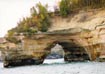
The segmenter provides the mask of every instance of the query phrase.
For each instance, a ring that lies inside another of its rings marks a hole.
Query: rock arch
[[[101,38],[98,37],[97,39],[97,33],[95,36],[94,31],[89,31],[82,29],[70,29],[66,31],[65,30],[58,32],[54,32],[42,33],[34,34],[30,36],[26,36],[23,40],[21,44],[22,47],[18,48],[18,47],[14,49],[19,49],[19,50],[11,50],[13,51],[9,50],[7,51],[2,50],[6,53],[2,53],[4,54],[4,64],[9,65],[5,63],[11,63],[13,61],[15,64],[16,60],[24,60],[26,58],[33,59],[32,62],[34,59],[34,64],[42,64],[47,55],[50,53],[52,47],[53,47],[57,44],[61,45],[63,48],[65,52],[65,56],[64,57],[65,61],[69,62],[76,61],[82,61],[89,60],[93,61],[96,60],[98,54],[99,55],[96,50],[104,50],[105,44],[99,41],[104,41],[105,37]],[[15,51],[16,51],[16,53],[14,56]],[[9,58],[7,57],[10,56]],[[25,54],[25,58],[24,56]]]
[[[43,50],[45,50],[49,53],[46,54],[45,52],[46,56],[45,57],[50,53],[51,49],[52,48],[57,44],[61,45],[62,46],[65,53],[64,58],[65,61],[68,62],[75,62],[82,61],[91,60],[88,54],[88,53],[84,47],[77,44],[78,43],[73,42],[70,40],[66,41],[56,41],[50,44],[49,45],[46,49]]]

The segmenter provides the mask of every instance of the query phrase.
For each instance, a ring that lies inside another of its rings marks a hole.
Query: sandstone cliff
[[[70,16],[67,17],[69,18],[63,18],[59,16],[55,16],[52,21],[52,25],[50,29],[49,27],[49,31],[58,30],[66,29],[73,28],[79,28],[77,27],[81,28],[93,30],[95,29],[95,27],[101,24],[104,24],[105,22],[105,10],[103,9],[92,9],[88,10],[82,10],[78,12],[73,13],[72,12]]]
[[[4,55],[5,57],[4,66],[6,67],[9,65],[16,65],[15,62],[21,61],[24,66],[24,64],[23,63],[27,60],[30,60],[31,58],[31,61],[33,64],[42,64],[47,55],[51,52],[51,48],[57,44],[62,45],[65,53],[64,57],[65,61],[71,61],[69,62],[75,61],[94,60],[95,60],[100,57],[105,56],[105,20],[104,14],[105,16],[105,10],[99,9],[95,10],[95,9],[93,10],[89,10],[85,11],[83,10],[72,14],[66,18],[63,18],[59,16],[54,16],[52,21],[52,25],[50,29],[49,27],[49,32],[47,32],[32,34],[30,37],[29,35],[22,39],[21,43],[19,43],[20,45],[21,46],[16,48],[18,49],[12,51],[9,51],[7,54],[5,51]],[[31,63],[28,61],[25,63]],[[8,54],[9,56],[9,57],[7,56]]]
[[[105,10],[103,9],[92,9],[88,10],[82,10],[78,12],[72,14],[66,18],[63,18],[59,16],[55,16],[53,20],[52,21],[52,25],[50,29],[49,27],[49,31],[61,30],[73,28],[80,28],[88,30],[92,30],[91,31],[89,34],[93,37],[92,38],[88,38],[89,43],[94,44],[104,44],[105,42]],[[99,50],[97,47],[97,51],[101,52],[100,53],[100,56],[104,56],[105,55],[105,51],[104,48],[105,46],[103,46],[102,45],[102,49]]]

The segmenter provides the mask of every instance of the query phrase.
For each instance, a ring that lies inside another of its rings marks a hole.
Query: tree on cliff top
[[[47,6],[48,5],[44,6],[40,3],[39,3],[36,5],[37,9],[34,7],[33,6],[30,10],[31,12],[31,16],[29,17],[24,18],[17,23],[18,26],[16,27],[15,32],[20,33],[24,33],[33,34],[37,32],[38,31],[46,32],[50,26],[51,22],[50,21],[50,17],[48,13]],[[12,28],[9,32],[8,30],[8,35],[11,36],[13,35],[14,31]]]
[[[20,33],[26,33],[31,34],[35,33],[39,31],[44,32],[46,32],[51,25],[51,20],[50,20],[51,18],[47,9],[47,5],[45,6],[44,6],[40,3],[39,3],[35,6],[37,7],[33,7],[29,10],[31,10],[31,15],[30,17],[26,17],[22,19],[22,20],[18,22],[18,26],[14,29],[16,30],[12,29],[9,31],[8,30],[8,35],[10,36],[14,35],[15,32]],[[105,0],[61,0],[60,4],[59,5],[59,9],[61,10],[57,12],[60,13],[60,16],[65,17],[66,17],[71,14],[71,10],[72,12],[77,10],[77,9],[92,8],[100,8],[105,7]]]
[[[60,2],[59,9],[60,7],[60,12],[61,16],[66,17],[70,12],[70,0],[63,0]]]
[[[75,11],[79,9],[83,9],[88,8],[89,9],[90,8],[94,9],[92,8],[101,8],[105,7],[105,0],[61,0],[59,7],[60,8],[60,12],[61,16],[65,17],[69,15],[70,13],[70,11]]]
[[[47,31],[51,24],[50,17],[48,13],[47,6],[48,5],[44,6],[40,3],[38,4],[37,5],[39,13],[38,17],[39,16],[40,27],[39,28],[40,31],[45,32]]]

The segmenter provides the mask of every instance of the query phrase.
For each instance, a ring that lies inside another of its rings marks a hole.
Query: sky
[[[47,3],[49,7],[49,10],[53,10],[53,8],[57,3],[59,0],[0,0],[0,37],[2,37],[6,35],[8,30],[12,28],[17,26],[17,22],[23,18],[23,17],[30,16],[30,8],[33,6],[35,6],[35,4],[41,2],[42,4],[46,4]]]

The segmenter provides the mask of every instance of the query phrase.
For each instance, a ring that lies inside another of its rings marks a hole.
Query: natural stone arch
[[[62,34],[62,31],[58,32],[44,33],[33,34],[30,38],[30,36],[26,36],[22,41],[21,46],[23,47],[19,48],[17,46],[18,52],[16,49],[17,54],[15,54],[15,56],[12,56],[15,51],[10,51],[12,50],[7,51],[6,49],[5,53],[7,52],[8,55],[12,57],[7,59],[12,60],[13,60],[15,64],[17,58],[20,60],[24,60],[24,59],[29,57],[29,59],[33,59],[34,60],[34,64],[42,64],[45,58],[50,52],[51,48],[55,46],[56,44],[60,44],[63,48],[65,52],[66,53],[64,59],[65,57],[65,61],[76,61],[74,60],[70,60],[71,53],[70,52],[74,53],[76,51],[78,53],[77,51],[79,51],[79,56],[81,52],[82,53],[81,56],[83,60],[78,60],[77,58],[77,61],[89,60],[93,61],[96,60],[97,56],[97,51],[95,50],[99,50],[104,49],[104,47],[105,45],[98,42],[98,44],[96,41],[97,39],[94,40],[94,38],[93,34],[91,34],[89,30],[88,33],[86,29],[86,31],[84,30],[79,29],[79,32],[78,29],[71,29],[65,32],[64,29]],[[4,59],[4,65],[6,61],[8,64],[9,62],[9,61]],[[8,56],[7,57],[4,53],[4,57],[7,58]],[[83,58],[84,54],[87,57]],[[22,58],[18,57],[19,56],[18,55],[22,57],[24,58]],[[25,57],[23,56],[24,54],[25,56]],[[13,54],[8,54],[11,53]],[[13,57],[17,57],[15,58]],[[21,50],[23,51],[20,51]],[[11,61],[10,62],[11,64]]]
[[[65,40],[67,41],[64,40],[60,41],[56,41],[50,44],[49,45],[46,49],[43,50],[48,51],[44,53],[46,54],[45,57],[42,59],[45,59],[47,55],[49,55],[51,51],[51,47],[52,48],[57,44],[61,45],[62,46],[65,53],[64,58],[65,61],[68,62],[75,62],[82,61],[91,60],[90,57],[87,52],[85,48],[84,47],[79,45],[78,43],[72,42],[72,40],[67,40],[69,41]]]

